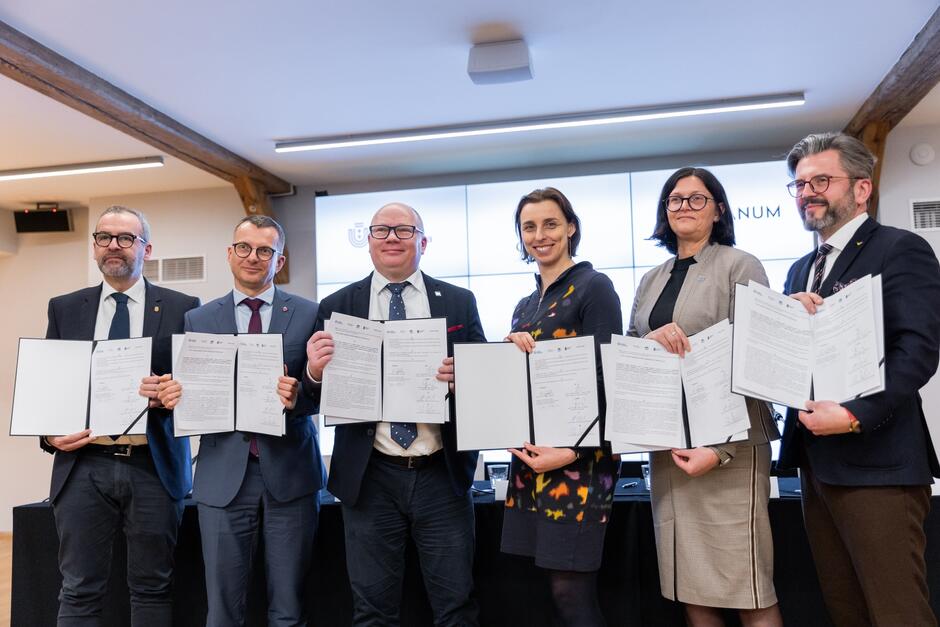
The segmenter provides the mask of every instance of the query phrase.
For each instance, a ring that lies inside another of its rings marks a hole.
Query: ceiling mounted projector
[[[468,64],[468,73],[472,81],[476,84],[496,84],[529,80],[533,78],[530,62],[528,48],[523,40],[512,40],[499,42],[476,44],[470,50]]]

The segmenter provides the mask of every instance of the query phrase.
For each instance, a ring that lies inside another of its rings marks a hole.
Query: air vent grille
[[[205,256],[188,256],[186,257],[164,258],[156,258],[145,261],[144,270],[144,276],[149,280],[155,283],[201,282],[206,280]]]
[[[914,231],[940,230],[940,199],[936,200],[912,201],[912,225]]]

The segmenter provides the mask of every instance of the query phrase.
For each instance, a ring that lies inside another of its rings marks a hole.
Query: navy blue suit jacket
[[[844,251],[840,253],[820,290],[820,296],[829,297],[837,286],[845,286],[866,275],[881,275],[883,289],[886,384],[884,392],[842,403],[860,421],[862,434],[815,436],[799,423],[796,410],[788,410],[779,462],[782,467],[804,466],[808,462],[814,474],[823,482],[836,485],[924,485],[940,474],[937,458],[927,427],[918,392],[937,370],[940,347],[940,266],[930,245],[921,237],[908,231],[882,225],[869,218],[858,229]],[[805,291],[815,255],[815,250],[792,265],[787,278],[785,290],[787,294]]]
[[[171,372],[171,339],[173,334],[182,332],[184,313],[200,305],[198,298],[150,284],[146,282],[143,337],[152,337],[151,371],[159,375]],[[173,499],[181,499],[189,493],[192,487],[191,457],[188,439],[173,438],[172,412],[164,409],[151,409],[148,413],[146,433],[150,452],[158,475],[165,489]],[[46,339],[93,340],[102,285],[51,298],[49,303]],[[54,501],[64,485],[78,456],[78,452],[63,452],[43,444],[45,450],[55,453],[51,482],[50,499]]]
[[[286,414],[285,436],[257,435],[262,476],[266,488],[277,501],[284,502],[317,492],[323,485],[321,461],[316,428],[311,418],[315,408],[312,400],[299,393],[296,407]],[[201,435],[192,497],[198,502],[215,507],[224,507],[232,501],[242,485],[248,461],[250,436],[239,432]],[[317,303],[276,289],[272,304],[272,313],[268,332],[283,334],[284,359],[290,376],[301,379],[306,357],[306,342],[312,334],[317,312]],[[225,334],[237,334],[234,299],[231,292],[186,314],[185,331]]]
[[[330,466],[328,490],[346,504],[354,506],[358,498],[363,477],[373,449],[376,423],[336,425],[334,446]],[[431,317],[445,317],[447,326],[448,354],[453,355],[453,342],[486,342],[473,293],[468,290],[423,275],[428,297]],[[315,327],[316,331],[323,330],[325,321],[335,312],[369,319],[372,274],[330,295],[321,301]],[[465,494],[471,485],[478,458],[478,452],[457,452],[453,398],[450,401],[451,420],[440,426],[446,463],[454,491],[458,495]],[[317,405],[319,404],[320,386],[304,386]]]

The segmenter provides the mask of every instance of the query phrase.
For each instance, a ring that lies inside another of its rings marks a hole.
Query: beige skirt
[[[765,608],[777,603],[773,582],[773,545],[767,509],[769,494],[770,444],[737,444],[734,460],[724,467],[717,467],[701,477],[691,478],[674,464],[669,451],[651,453],[651,497],[662,594],[669,599],[702,606],[747,609]]]

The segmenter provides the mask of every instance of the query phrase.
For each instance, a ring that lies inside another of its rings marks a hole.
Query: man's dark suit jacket
[[[300,393],[296,405],[285,417],[285,434],[281,436],[257,435],[262,476],[266,488],[280,503],[318,492],[322,485],[322,468],[316,429],[310,417],[314,413],[314,402]],[[234,499],[242,485],[248,461],[250,435],[238,432],[202,435],[200,442],[193,497],[197,502],[216,507],[225,507]],[[290,376],[301,379],[306,358],[306,342],[312,334],[317,311],[316,303],[276,288],[274,296],[268,333],[280,333],[283,337],[284,360]],[[234,296],[230,293],[186,314],[185,331],[228,334],[237,334]]]
[[[187,311],[199,306],[199,299],[182,293],[153,285],[145,281],[146,288],[145,295],[143,337],[153,337],[152,346],[151,369],[154,374],[161,375],[172,371],[171,339],[173,334],[183,332],[184,316]],[[192,489],[191,457],[188,438],[173,438],[172,412],[164,409],[151,409],[148,413],[146,433],[150,452],[158,475],[168,494],[174,499],[183,499]],[[53,298],[49,301],[47,339],[93,340],[102,286],[98,285]],[[64,485],[78,456],[78,451],[64,452],[49,446],[41,440],[42,449],[55,454],[51,482],[50,499],[54,501]]]
[[[331,460],[328,487],[329,491],[347,505],[353,505],[357,502],[363,477],[372,452],[375,434],[375,423],[336,425],[334,446]],[[486,342],[473,293],[468,290],[423,275],[428,297],[431,317],[445,317],[447,326],[448,354],[452,355],[454,342]],[[372,274],[364,279],[352,284],[321,300],[314,331],[324,330],[324,322],[336,312],[367,319],[369,316]],[[440,426],[446,463],[455,494],[465,494],[471,485],[479,453],[457,452],[453,399],[450,401],[451,420]],[[320,386],[304,386],[318,406],[320,398]]]
[[[940,345],[940,267],[931,246],[922,238],[908,231],[881,225],[869,217],[859,228],[844,250],[840,253],[820,290],[821,297],[831,296],[837,286],[843,287],[868,274],[881,275],[883,288],[886,383],[884,392],[842,403],[860,421],[861,434],[815,436],[799,423],[796,410],[788,410],[779,461],[781,467],[803,466],[808,461],[813,473],[824,483],[849,486],[924,485],[932,483],[932,477],[940,476],[940,468],[923,413],[919,391],[937,370]],[[815,256],[815,250],[793,264],[788,274],[785,290],[787,294],[805,291]]]

